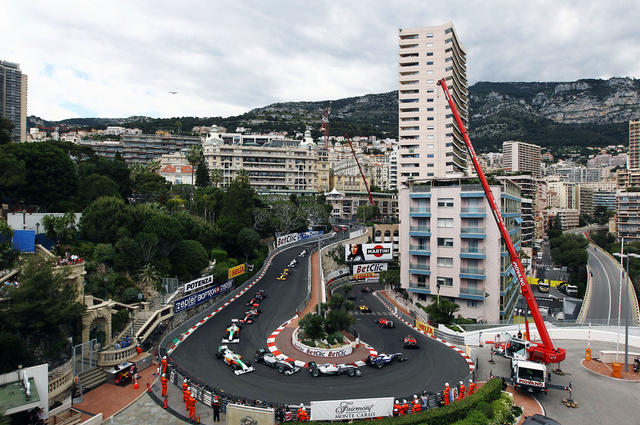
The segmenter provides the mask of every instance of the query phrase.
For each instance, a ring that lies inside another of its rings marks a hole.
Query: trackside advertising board
[[[216,285],[179,299],[174,302],[174,314],[187,310],[209,300],[218,295],[232,289],[233,287],[233,278],[224,283]]]
[[[298,233],[290,233],[292,234],[283,235],[278,237],[276,242],[276,246],[279,247],[292,243],[297,242],[300,238],[300,234]]]
[[[213,275],[209,275],[204,277],[199,278],[186,283],[184,287],[184,293],[186,293],[203,288],[213,283],[214,279]]]
[[[388,397],[384,398],[356,399],[333,400],[327,401],[311,401],[311,421],[322,420],[339,421],[343,420],[362,419],[390,416],[393,414],[393,398]]]
[[[272,408],[261,408],[229,403],[226,408],[226,423],[229,425],[273,425],[275,422],[275,410]]]
[[[353,274],[372,273],[377,273],[389,270],[388,269],[388,263],[372,263],[370,264],[355,264],[353,267]]]
[[[242,264],[228,269],[228,279],[244,274],[246,270],[245,269],[245,264]]]
[[[346,262],[384,261],[387,260],[392,260],[393,252],[393,243],[375,243],[373,244],[345,244],[345,258]]]

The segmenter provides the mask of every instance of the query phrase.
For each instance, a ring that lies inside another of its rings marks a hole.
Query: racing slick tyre
[[[382,366],[382,363],[377,363],[376,366],[378,369],[382,368],[383,364]]]
[[[284,373],[284,368],[283,366],[279,366],[278,368],[278,372],[280,373]]]
[[[216,357],[217,359],[221,359],[222,357],[222,353],[220,352],[216,352]]]
[[[352,377],[355,376],[355,371],[354,369],[350,369],[348,372],[348,376]]]
[[[311,374],[312,374],[313,377],[319,377],[320,373],[317,369],[315,370],[313,370]]]

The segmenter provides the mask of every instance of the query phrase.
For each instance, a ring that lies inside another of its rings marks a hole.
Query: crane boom
[[[531,346],[529,353],[532,360],[537,360],[547,363],[557,363],[563,361],[566,355],[565,349],[554,347],[532,291],[526,279],[526,275],[519,256],[512,241],[485,175],[480,165],[476,154],[465,127],[458,112],[457,108],[449,92],[444,78],[437,82],[441,86],[464,140],[475,169],[482,183],[486,198],[508,250],[513,268],[517,277],[521,292],[527,303],[535,323],[542,342]]]
[[[368,193],[369,199],[372,206],[376,206],[373,200],[372,195],[365,177],[358,159],[356,153],[348,136],[349,135],[345,135],[345,137],[346,137],[359,170],[361,176],[364,182],[364,184]]]

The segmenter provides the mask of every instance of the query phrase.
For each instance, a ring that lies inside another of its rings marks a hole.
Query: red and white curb
[[[267,340],[267,346],[268,348],[274,356],[281,360],[284,360],[290,362],[294,362],[296,366],[307,368],[308,366],[307,362],[297,360],[286,355],[281,352],[276,345],[276,338],[285,327],[293,320],[299,316],[296,315],[284,323],[271,333]],[[377,356],[377,351],[372,347],[365,343],[364,342],[365,347],[369,350],[369,354],[373,356]],[[363,366],[367,364],[363,361],[359,360],[358,361],[350,363],[351,365],[358,366]]]
[[[245,293],[261,280],[272,262],[273,256],[272,256],[265,262],[265,266],[260,274],[244,289],[214,311],[198,322],[186,331],[176,338],[179,338],[173,345],[168,348],[167,353],[169,355],[185,340],[201,326]]]
[[[475,368],[475,364],[473,360],[467,355],[465,351],[443,339],[433,336],[424,331],[417,328],[412,324],[406,321],[406,320],[396,313],[395,307],[389,304],[387,300],[376,292],[374,292],[374,296],[376,296],[381,302],[390,312],[394,316],[402,322],[416,331],[441,343],[454,350],[463,357],[467,364],[471,372],[473,372]]]

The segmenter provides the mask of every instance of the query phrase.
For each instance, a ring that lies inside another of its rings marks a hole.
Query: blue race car
[[[366,362],[369,366],[380,368],[390,364],[394,361],[403,362],[409,359],[402,353],[397,353],[389,354],[381,353],[376,356],[371,356],[371,355],[367,357]]]

